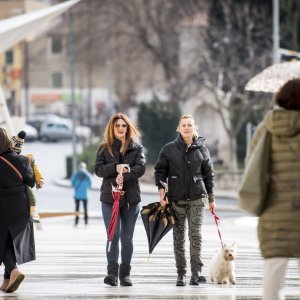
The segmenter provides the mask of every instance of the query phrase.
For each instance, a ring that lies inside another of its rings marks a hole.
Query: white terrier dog
[[[213,257],[210,264],[210,278],[211,282],[216,282],[219,284],[229,284],[227,283],[235,284],[236,281],[235,276],[235,267],[234,260],[236,256],[236,243],[225,243]]]

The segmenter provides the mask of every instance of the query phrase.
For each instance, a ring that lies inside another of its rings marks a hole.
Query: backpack
[[[246,166],[243,175],[241,183],[239,187],[239,206],[245,211],[251,214],[256,216],[260,216],[266,208],[267,204],[267,197],[269,185],[269,167],[270,147],[271,135],[264,126],[262,132],[262,133],[249,158],[246,163]]]

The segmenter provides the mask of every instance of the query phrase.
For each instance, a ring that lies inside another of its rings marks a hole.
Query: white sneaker
[[[33,222],[36,223],[40,223],[40,217],[37,211],[33,211],[35,212],[32,212],[31,217]]]

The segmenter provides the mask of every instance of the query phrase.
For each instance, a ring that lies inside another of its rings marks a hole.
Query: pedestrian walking
[[[261,253],[264,258],[263,290],[264,300],[275,300],[284,299],[282,293],[286,268],[289,258],[296,258],[300,276],[300,186],[299,182],[300,174],[299,152],[300,146],[300,78],[291,80],[284,84],[280,90],[275,94],[273,99],[277,107],[267,113],[255,132],[250,147],[249,157],[265,129],[271,135],[270,140],[269,177],[269,183],[266,201],[266,207],[260,217],[258,224],[258,235]]]
[[[208,149],[204,144],[204,138],[198,136],[194,120],[191,115],[183,115],[180,120],[177,128],[178,136],[175,140],[165,145],[160,152],[158,159],[155,165],[155,182],[159,189],[160,199],[160,204],[164,206],[169,203],[171,203],[175,218],[175,224],[173,228],[173,242],[177,273],[176,286],[186,286],[186,274],[187,264],[185,254],[185,244],[186,222],[188,222],[188,233],[190,244],[190,252],[191,272],[190,285],[198,285],[206,282],[206,278],[201,273],[203,264],[201,258],[201,252],[202,240],[201,229],[203,221],[204,209],[208,197],[210,211],[215,210],[215,200],[213,192],[213,168]],[[164,200],[164,187],[161,182],[168,182],[168,194]]]
[[[81,162],[79,165],[79,170],[71,176],[71,183],[74,189],[75,209],[76,216],[75,217],[75,228],[78,224],[79,220],[79,215],[80,203],[82,203],[84,211],[84,219],[85,225],[88,225],[88,191],[91,187],[92,183],[92,175],[87,171],[87,167],[85,162]]]
[[[140,133],[127,116],[122,113],[116,113],[110,119],[105,129],[103,144],[98,148],[95,166],[95,174],[103,179],[100,191],[100,199],[102,206],[102,212],[108,236],[109,228],[113,210],[114,198],[112,194],[112,186],[121,186],[124,193],[121,197],[116,229],[109,249],[109,240],[107,240],[106,252],[107,262],[107,275],[104,279],[104,283],[113,286],[118,286],[118,274],[121,286],[131,286],[132,282],[130,278],[131,266],[131,261],[133,253],[133,236],[136,222],[139,212],[140,192],[140,188],[138,179],[144,174],[146,163],[142,145],[133,139],[139,138]],[[121,263],[119,268],[119,241],[121,241]],[[125,168],[127,164],[130,168]]]
[[[30,165],[29,159],[12,151],[12,142],[3,128],[0,128],[0,220],[0,265],[4,263],[4,278],[0,288],[3,292],[10,293],[16,291],[23,280],[25,276],[18,270],[17,265],[35,260],[35,248],[33,226],[30,217],[28,196],[26,190],[26,185],[33,187],[35,183],[35,179],[33,171]]]

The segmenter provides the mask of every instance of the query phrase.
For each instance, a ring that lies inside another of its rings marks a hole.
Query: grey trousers
[[[186,274],[187,264],[185,254],[185,246],[186,224],[186,219],[188,224],[188,233],[190,245],[190,258],[191,270],[192,274],[197,274],[198,270],[200,273],[203,265],[201,258],[201,251],[202,239],[201,230],[203,221],[204,207],[204,199],[199,199],[192,201],[180,201],[172,202],[172,207],[174,212],[175,220],[175,224],[173,228],[173,244],[176,263],[177,273],[180,274]]]

